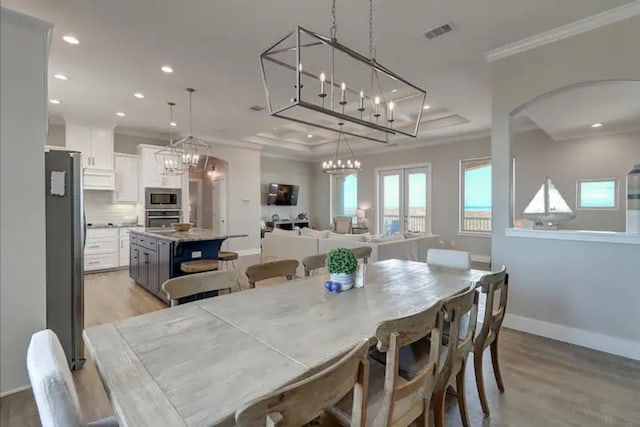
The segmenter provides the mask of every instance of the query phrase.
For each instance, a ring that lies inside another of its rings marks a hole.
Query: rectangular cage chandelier
[[[426,97],[425,91],[376,62],[375,58],[363,55],[339,43],[335,37],[327,37],[299,26],[260,55],[261,69],[270,115],[315,127],[377,142],[388,143],[390,135],[417,136]]]

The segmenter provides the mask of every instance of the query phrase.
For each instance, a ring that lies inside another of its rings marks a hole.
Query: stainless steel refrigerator
[[[83,254],[86,234],[82,190],[82,165],[81,152],[50,150],[45,152],[46,242],[46,279],[47,327],[56,333],[62,345],[71,369],[80,369],[85,361],[82,334],[84,327],[84,277]]]

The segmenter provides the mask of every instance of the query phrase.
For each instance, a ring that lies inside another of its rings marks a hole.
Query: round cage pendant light
[[[207,166],[209,151],[210,148],[208,144],[194,137],[192,130],[192,94],[196,91],[192,88],[187,88],[189,100],[189,132],[188,136],[178,141],[174,142],[171,146],[182,155],[181,161],[185,168],[197,171],[205,171]]]
[[[173,134],[168,145],[155,153],[156,165],[160,174],[166,176],[175,176],[184,174],[185,170],[185,166],[182,161],[183,155],[173,145]],[[168,102],[170,109],[170,119],[169,123],[175,123],[173,119],[173,109],[176,104],[173,102]]]
[[[343,176],[360,173],[361,169],[361,163],[356,159],[344,133],[340,132],[338,136],[335,153],[333,159],[323,162],[322,169],[327,174],[339,176]],[[350,157],[344,158],[340,158],[340,144],[342,140],[350,152]],[[339,123],[341,129],[344,123]]]

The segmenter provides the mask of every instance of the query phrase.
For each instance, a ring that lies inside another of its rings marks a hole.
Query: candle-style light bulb
[[[326,79],[326,76],[324,72],[321,72],[319,76],[320,82],[320,97],[324,97],[326,95],[325,93],[325,89],[324,87]]]
[[[347,83],[343,82],[341,84],[341,103],[346,103],[346,84]]]
[[[375,117],[379,117],[380,116],[379,111],[380,97],[378,96],[377,95],[374,99],[375,111],[374,115]]]
[[[359,106],[359,110],[361,111],[364,111],[364,92],[362,89],[360,92]]]
[[[388,120],[389,122],[393,122],[394,120],[394,104],[391,100],[388,104]]]

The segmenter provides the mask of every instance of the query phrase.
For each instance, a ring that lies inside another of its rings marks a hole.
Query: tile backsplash
[[[125,222],[125,217],[136,217],[138,213],[136,204],[130,203],[112,203],[113,197],[112,192],[108,191],[104,191],[84,190],[84,198],[85,210],[88,223],[113,223],[117,224]],[[141,223],[142,219],[138,217],[138,223]]]

